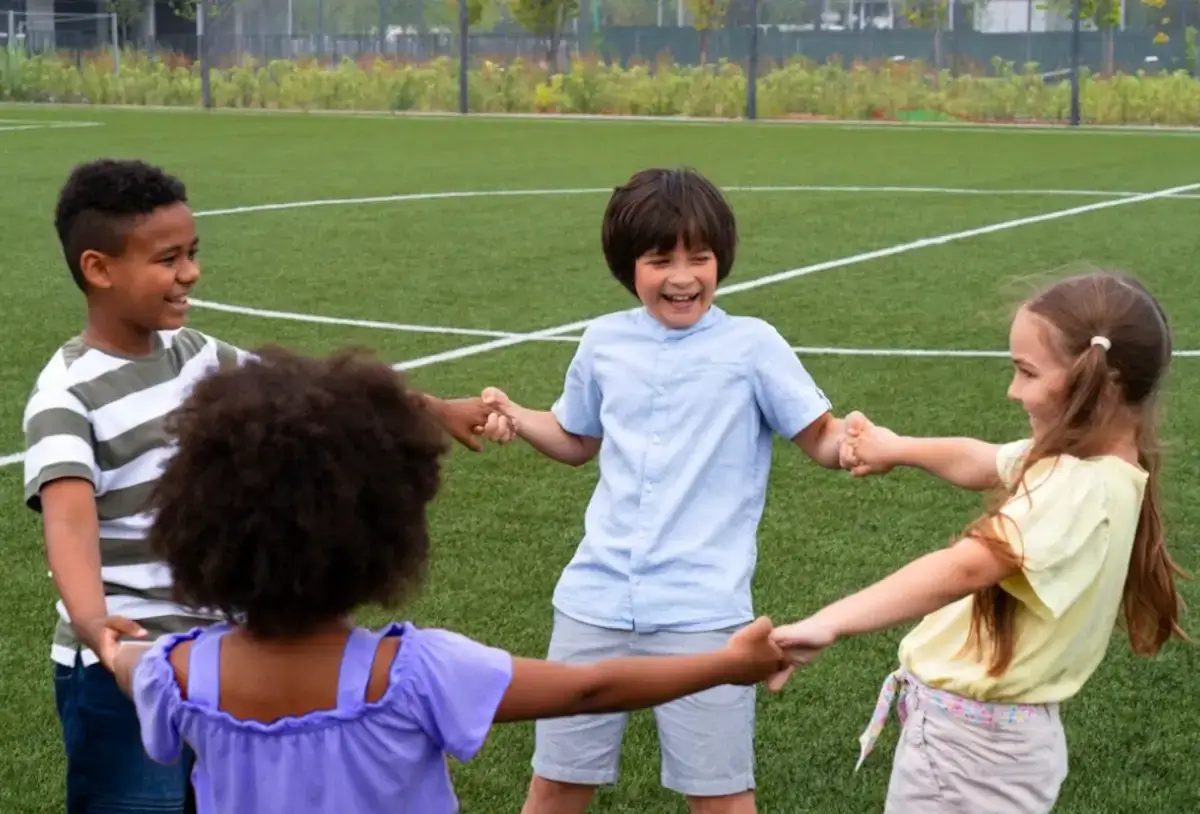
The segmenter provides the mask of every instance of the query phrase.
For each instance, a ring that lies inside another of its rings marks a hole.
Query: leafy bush
[[[819,64],[798,60],[771,67],[758,80],[759,117],[821,117],[843,119],[896,118],[910,109],[936,111],[946,116],[978,121],[1062,121],[1067,117],[1071,97],[1068,84],[1044,82],[1036,65],[1017,66],[995,60],[989,76],[953,75],[918,62]],[[740,117],[745,113],[746,77],[742,66],[724,61],[704,66],[636,65],[626,68],[576,58],[567,72],[550,76],[545,67],[518,59],[506,65],[485,61],[467,77],[471,111],[671,116]],[[275,60],[264,64],[247,57],[235,65],[211,70],[212,101],[217,107],[408,111],[454,111],[458,103],[457,64],[447,57],[416,65],[375,58],[324,66],[314,61]],[[111,53],[70,60],[54,55],[27,56],[22,52],[0,50],[0,100],[197,106],[202,102],[199,66],[173,56],[155,57],[132,51],[121,54],[120,70],[115,72]],[[1182,72],[1081,77],[1083,115],[1088,122],[1103,124],[1200,124],[1200,80]]]

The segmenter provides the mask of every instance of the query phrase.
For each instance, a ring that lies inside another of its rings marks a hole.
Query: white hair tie
[[[1097,345],[1102,347],[1106,351],[1111,350],[1111,341],[1107,338],[1099,335],[1091,338],[1090,345],[1095,346]]]

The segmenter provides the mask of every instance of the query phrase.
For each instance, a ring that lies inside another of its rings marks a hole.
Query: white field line
[[[71,129],[103,126],[101,122],[74,122],[66,121],[46,122],[27,120],[0,120],[0,132],[24,131],[28,130]]]
[[[998,189],[919,186],[818,185],[751,186],[723,186],[726,192],[782,193],[789,192],[864,194],[926,194],[933,195],[1058,197],[1135,198],[1153,193],[1134,191],[1071,189]],[[334,206],[365,205],[414,201],[504,197],[534,197],[564,195],[611,194],[612,187],[590,188],[530,189],[526,190],[477,190],[425,193],[409,193],[379,196],[322,199],[242,206],[196,212],[194,216],[222,216]],[[1200,194],[1179,193],[1157,196],[1163,198],[1200,200]]]
[[[534,342],[551,342],[578,343],[582,337],[578,334],[535,336],[523,332],[448,326],[401,323],[338,317],[245,307],[192,299],[192,305],[210,310],[261,318],[372,329],[416,334],[502,338],[524,338]],[[817,346],[791,346],[793,352],[803,355],[861,356],[874,357],[988,358],[1009,358],[1008,350],[882,348],[860,348]],[[1200,350],[1174,351],[1176,357],[1200,357]]]
[[[1066,123],[1034,122],[1028,123],[883,120],[767,118],[753,120],[711,117],[589,114],[485,113],[468,113],[468,119],[518,120],[568,123],[627,122],[648,124],[772,126],[811,127],[859,131],[886,129],[903,129],[913,131],[958,132],[1006,132],[1030,134],[1153,135],[1193,137],[1200,136],[1200,128],[1192,125],[1084,125],[1073,127]],[[431,119],[464,118],[461,113],[440,111],[399,111],[389,114],[375,115],[370,118],[398,118]]]
[[[761,287],[822,271],[835,269],[955,241],[1099,210],[1194,192],[1200,188],[1200,182],[1151,192],[1129,195],[1118,193],[1121,197],[948,234],[927,238],[773,274],[724,287],[717,294],[724,295]],[[594,317],[532,332],[496,338],[489,341],[416,358],[393,365],[396,370],[408,370],[463,358],[527,342],[568,336],[586,327]],[[282,208],[301,208],[306,202],[288,204],[274,204],[197,212],[196,216],[238,214]],[[502,191],[482,193],[426,193],[404,196],[390,196],[385,200],[417,200],[444,197],[472,197],[515,193]],[[23,461],[23,452],[0,456],[0,468]],[[328,202],[307,202],[311,206],[332,205]],[[347,199],[347,203],[360,203],[370,199]],[[551,194],[553,191],[531,191],[535,194]]]
[[[190,298],[191,305],[210,310],[255,317],[291,321],[364,328],[410,333],[460,336],[491,337],[522,336],[519,332],[509,332],[478,329],[388,322],[316,315],[232,305]]]
[[[1118,125],[1086,124],[1073,128],[1065,122],[934,122],[887,120],[772,118],[752,120],[714,117],[590,114],[494,113],[472,112],[465,119],[531,121],[550,123],[619,123],[697,126],[781,126],[830,128],[844,130],[902,129],[912,131],[957,132],[1007,132],[1031,134],[1154,135],[1194,137],[1200,134],[1200,127],[1189,125]],[[293,109],[217,108],[206,110],[194,107],[154,105],[2,102],[0,109],[95,109],[130,112],[169,113],[186,115],[277,116],[325,117],[376,120],[413,120],[462,119],[462,114],[452,111],[305,110]]]
[[[922,239],[785,271],[725,286],[717,291],[718,297],[767,286],[819,272],[836,269],[869,261],[898,255],[918,249],[942,245],[957,241],[1116,207],[1153,200],[1200,189],[1200,183],[1192,183],[1134,196],[1097,202],[1032,216],[1009,220],[985,226]],[[407,370],[460,359],[542,338],[570,334],[583,329],[596,318],[590,318],[543,329],[520,336],[498,338],[485,342],[415,358],[393,365],[398,370]]]

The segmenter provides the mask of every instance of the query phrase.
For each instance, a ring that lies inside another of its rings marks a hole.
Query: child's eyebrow
[[[172,244],[161,248],[156,251],[154,256],[159,257],[164,257],[184,251],[193,250],[199,246],[199,238],[195,238],[191,243],[186,246],[182,244]]]

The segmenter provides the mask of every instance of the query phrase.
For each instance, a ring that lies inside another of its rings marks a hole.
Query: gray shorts
[[[664,787],[688,796],[702,797],[730,795],[754,789],[755,687],[723,685],[654,708],[662,757],[661,780]],[[536,723],[536,745],[532,768],[538,776],[551,781],[595,786],[616,784],[621,746],[628,712],[541,720]],[[687,655],[711,651],[723,646],[735,629],[695,633],[660,632],[649,634],[607,629],[585,624],[556,611],[547,659],[567,663],[589,663],[611,658],[633,656]]]
[[[1047,814],[1053,810],[1068,770],[1067,746],[1057,704],[1025,705],[1022,719],[1011,720],[1008,715],[998,714],[993,722],[985,723],[946,709],[946,701],[939,702],[925,686],[911,682],[906,686],[900,703],[906,704],[907,716],[896,750],[883,814]],[[1011,709],[1008,705],[998,705],[1004,711]]]

